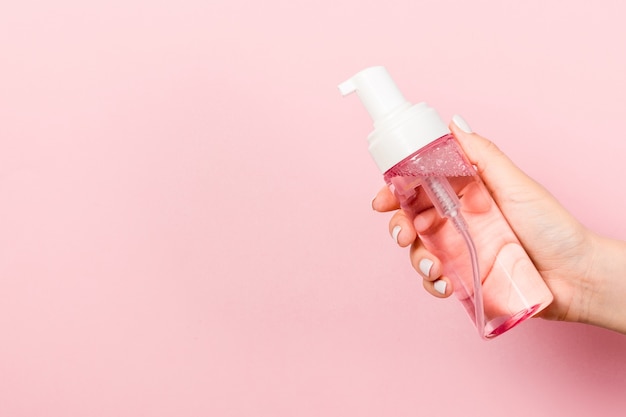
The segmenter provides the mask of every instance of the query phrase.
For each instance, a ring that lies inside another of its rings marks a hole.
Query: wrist
[[[626,294],[626,242],[593,235],[591,262],[586,278],[586,288],[581,290],[587,292],[585,314],[580,321],[626,334],[626,304],[623,299]]]

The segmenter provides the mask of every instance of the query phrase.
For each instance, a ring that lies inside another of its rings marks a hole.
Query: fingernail
[[[399,234],[400,233],[402,229],[401,226],[397,225],[393,228],[392,232],[392,236],[397,245],[398,244],[398,240]]]
[[[434,282],[434,289],[439,293],[443,295],[445,295],[447,286],[447,282],[441,279]]]
[[[419,265],[420,270],[422,274],[426,277],[430,276],[430,271],[433,265],[433,261],[429,259],[425,258],[420,260]]]
[[[371,206],[373,210],[376,210],[375,205],[377,198],[377,196],[375,196],[371,201]]]
[[[465,132],[468,133],[472,133],[472,130],[468,123],[459,115],[454,115],[452,118],[453,123],[460,129]]]

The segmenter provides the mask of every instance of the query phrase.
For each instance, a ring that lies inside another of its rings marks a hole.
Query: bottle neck
[[[424,103],[420,103],[415,105],[401,109],[375,124],[376,128],[369,136],[369,150],[379,169],[383,173],[387,172],[392,167],[429,144],[446,135],[451,133],[435,110]]]

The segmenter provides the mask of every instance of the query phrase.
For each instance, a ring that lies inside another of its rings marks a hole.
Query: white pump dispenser
[[[410,103],[403,96],[390,76],[383,66],[369,68],[362,71],[340,85],[339,88],[343,96],[356,91],[359,97],[368,111],[375,123],[384,118],[398,108],[410,106]]]
[[[405,99],[385,68],[381,66],[368,68],[358,73],[348,80],[338,86],[340,91],[344,96],[355,91],[372,118],[375,128],[368,137],[369,145],[369,150],[379,169],[383,173],[407,157],[436,139],[450,133],[447,127],[435,110],[423,102],[413,105]]]

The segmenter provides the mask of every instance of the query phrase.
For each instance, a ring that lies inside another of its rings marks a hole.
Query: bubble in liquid
[[[393,167],[389,172],[389,176],[445,176],[449,177],[458,176],[470,176],[475,174],[474,170],[465,160],[460,150],[453,140],[447,140],[436,144],[430,148],[418,153],[416,156]]]

